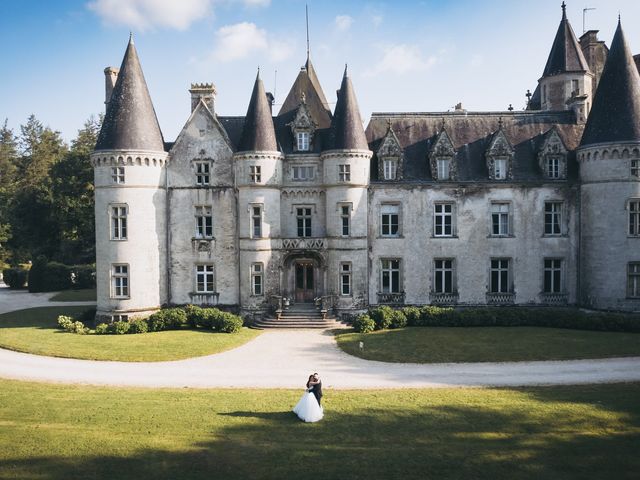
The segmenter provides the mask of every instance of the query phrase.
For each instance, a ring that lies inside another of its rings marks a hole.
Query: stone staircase
[[[335,317],[328,315],[324,318],[319,308],[312,304],[296,304],[282,311],[279,319],[274,315],[268,315],[254,322],[252,327],[258,329],[278,328],[285,329],[321,329],[346,328],[346,325],[338,321]]]

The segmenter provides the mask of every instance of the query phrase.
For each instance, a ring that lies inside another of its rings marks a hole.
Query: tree
[[[9,213],[10,203],[14,193],[15,189],[16,162],[18,154],[17,147],[17,141],[12,130],[8,128],[8,121],[6,118],[4,124],[0,132],[0,263],[4,263],[8,259],[9,253],[5,245],[7,241],[11,238],[11,226],[9,222]]]

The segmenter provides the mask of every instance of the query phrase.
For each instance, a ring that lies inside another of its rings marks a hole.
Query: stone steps
[[[255,321],[252,327],[258,329],[268,329],[272,328],[289,329],[321,329],[346,328],[345,324],[340,322],[334,317],[329,317],[323,318],[322,313],[314,306],[305,307],[296,306],[283,311],[279,319],[272,317],[263,317],[262,319]]]

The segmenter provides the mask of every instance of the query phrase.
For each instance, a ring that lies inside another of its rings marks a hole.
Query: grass
[[[0,347],[34,354],[83,359],[125,361],[162,361],[183,359],[217,353],[237,347],[256,337],[260,331],[244,328],[236,334],[217,333],[203,330],[183,330],[125,335],[79,335],[63,331],[57,328],[57,315],[79,315],[88,307],[74,306],[40,307],[7,313],[0,315]]]
[[[327,391],[324,402],[326,418],[315,424],[301,423],[290,411],[301,391],[281,390],[156,390],[48,385],[0,380],[0,479],[187,479],[295,479],[315,477],[325,479],[545,479],[635,479],[640,468],[640,402],[640,384],[522,388],[518,389],[457,389],[362,391]]]
[[[78,290],[68,290],[62,291],[58,293],[49,299],[49,301],[66,302],[76,302],[74,301],[83,302],[91,302],[96,301],[96,289],[80,289]]]
[[[336,337],[339,347],[347,353],[366,359],[388,362],[429,363],[450,362],[493,362],[582,359],[632,356],[640,355],[640,333],[602,332],[534,327],[410,327],[405,329],[379,331],[368,334],[348,333],[339,333]],[[364,342],[364,349],[360,351],[359,342]]]

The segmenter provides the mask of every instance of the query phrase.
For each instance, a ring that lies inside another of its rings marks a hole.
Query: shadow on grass
[[[59,315],[67,315],[76,317],[80,317],[85,312],[93,308],[90,306],[50,306],[45,307],[37,307],[0,314],[0,329],[5,328],[29,328],[52,329],[57,329],[57,319]]]
[[[596,401],[588,400],[593,394],[589,387],[521,390],[534,401],[510,404],[508,410],[488,404],[448,405],[428,402],[429,391],[422,391],[411,409],[394,406],[369,408],[364,404],[348,414],[340,410],[340,405],[326,401],[326,419],[316,424],[300,423],[292,412],[246,411],[219,412],[229,420],[202,437],[185,441],[178,435],[172,450],[142,447],[119,456],[101,455],[68,458],[45,456],[0,463],[0,473],[12,473],[15,478],[72,479],[156,479],[175,478],[192,480],[225,478],[280,479],[315,477],[325,479],[479,479],[519,479],[636,478],[640,467],[637,449],[640,444],[640,408],[637,403],[638,387],[628,389],[629,395],[602,394]],[[351,396],[343,395],[343,402],[358,402],[358,392],[351,392]],[[502,390],[489,390],[494,399]]]

